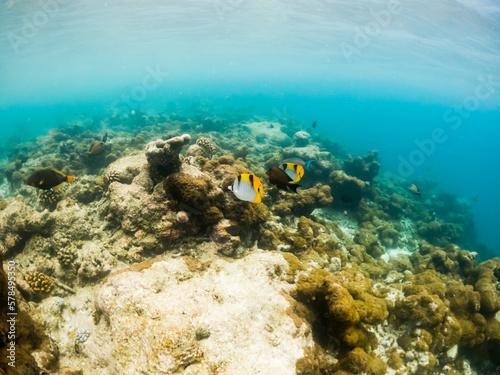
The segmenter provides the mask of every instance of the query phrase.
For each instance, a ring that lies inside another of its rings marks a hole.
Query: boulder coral
[[[296,132],[293,136],[292,141],[296,147],[304,147],[308,145],[311,137],[310,134],[305,131],[298,131],[300,132]]]
[[[364,194],[368,192],[370,186],[369,182],[362,181],[356,177],[347,175],[344,171],[337,171],[330,172],[330,181],[329,183],[334,201],[334,206],[339,208],[344,207],[356,207],[359,203]]]

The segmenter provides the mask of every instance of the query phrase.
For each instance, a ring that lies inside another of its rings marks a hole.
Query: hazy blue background
[[[65,123],[68,119],[104,113],[112,106],[128,109],[123,96],[137,95],[133,107],[167,111],[180,103],[215,104],[296,118],[307,124],[318,121],[318,132],[327,132],[350,153],[363,154],[370,149],[379,149],[383,170],[398,173],[400,157],[407,158],[417,147],[414,141],[429,138],[435,128],[442,128],[446,138],[409,177],[409,181],[422,176],[437,181],[440,188],[460,195],[473,204],[479,237],[500,251],[500,150],[500,2],[491,0],[345,1],[210,0],[144,1],[117,0],[107,1],[30,1],[0,0],[0,146],[9,145]],[[460,128],[454,129],[455,120],[445,119],[446,112],[463,104],[475,107],[473,111],[462,112]],[[474,99],[481,79],[491,79],[488,98]],[[149,80],[150,70],[158,71],[156,81]]]

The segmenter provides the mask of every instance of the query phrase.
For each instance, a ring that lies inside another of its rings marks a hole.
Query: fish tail
[[[289,184],[287,185],[286,186],[295,193],[297,193],[297,188],[301,186],[298,184]]]
[[[74,177],[72,176],[66,176],[66,181],[68,182],[72,182],[74,179]]]
[[[317,161],[315,160],[311,160],[305,163],[307,164],[305,166],[307,170],[311,170],[309,169],[310,163]]]
[[[102,142],[106,142],[107,140],[107,134],[108,136],[107,132],[106,132],[102,140]]]

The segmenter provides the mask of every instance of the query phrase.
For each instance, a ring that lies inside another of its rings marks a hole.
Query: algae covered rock
[[[371,188],[369,183],[361,180],[356,177],[347,175],[344,171],[333,171],[330,175],[330,186],[332,190],[332,195],[334,199],[334,204],[336,207],[351,206],[357,206],[364,194]]]
[[[181,164],[181,161],[179,157],[182,147],[190,143],[192,137],[188,134],[184,134],[184,135],[164,140],[159,139],[151,142],[146,145],[146,156],[148,161],[152,168],[151,172],[152,174],[152,178],[156,181],[178,170]]]
[[[374,179],[377,175],[380,169],[380,165],[377,161],[378,151],[374,150],[368,153],[362,157],[353,157],[349,154],[344,162],[343,169],[347,174],[358,178],[364,181],[370,181]]]
[[[275,214],[283,217],[289,215],[304,216],[308,216],[317,208],[327,207],[332,204],[333,200],[330,187],[326,185],[317,184],[312,188],[302,191],[298,194],[288,194],[286,199],[281,199],[274,205],[272,209]]]
[[[103,182],[107,185],[115,181],[125,184],[130,184],[136,176],[148,168],[148,160],[144,152],[135,152],[128,156],[119,159],[108,165],[108,166],[103,174]]]
[[[354,300],[348,290],[340,284],[336,278],[332,276],[325,278],[322,288],[327,302],[329,312],[332,319],[339,322],[351,324],[356,324],[359,320],[359,316],[355,305]]]

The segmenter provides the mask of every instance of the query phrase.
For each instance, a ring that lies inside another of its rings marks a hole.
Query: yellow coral
[[[52,280],[46,275],[42,273],[36,272],[30,272],[24,277],[29,285],[35,292],[48,293],[50,292],[54,284]]]

